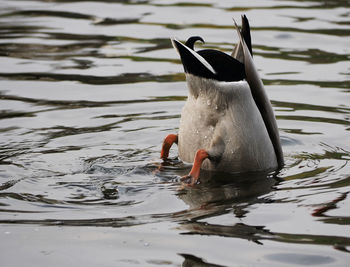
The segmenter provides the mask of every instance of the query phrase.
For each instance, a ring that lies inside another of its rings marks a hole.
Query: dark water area
[[[0,250],[1,266],[200,266],[349,266],[350,255],[350,1],[230,1],[124,0],[86,1],[54,0],[20,1],[0,0]],[[167,163],[159,159],[162,140],[168,134],[177,132],[182,108],[187,96],[187,89],[181,63],[170,42],[170,37],[186,40],[189,36],[200,35],[206,42],[204,47],[218,49],[230,53],[237,38],[232,19],[240,20],[240,14],[246,14],[251,23],[254,58],[277,117],[285,159],[285,167],[278,173],[229,174],[202,172],[200,185],[182,188],[178,178],[189,172],[191,165],[180,162],[175,146]]]

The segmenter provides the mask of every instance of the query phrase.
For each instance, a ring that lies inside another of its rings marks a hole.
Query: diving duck
[[[249,23],[247,17],[243,14],[241,30],[235,23],[240,42],[235,46],[231,55],[217,50],[209,49],[194,51],[194,45],[196,41],[205,42],[200,36],[192,36],[183,44],[175,39],[171,39],[172,44],[180,56],[183,65],[189,91],[187,100],[182,110],[178,134],[169,134],[164,140],[161,152],[161,158],[166,161],[172,144],[177,143],[179,157],[183,162],[194,163],[190,173],[181,179],[193,185],[198,181],[201,169],[234,173],[241,172],[277,170],[283,166],[283,154],[278,129],[273,110],[253,61],[253,56]]]

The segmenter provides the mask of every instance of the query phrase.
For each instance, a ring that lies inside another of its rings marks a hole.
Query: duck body
[[[253,99],[249,85],[246,81],[228,82],[223,82],[210,79],[205,79],[190,74],[186,74],[186,78],[189,90],[188,98],[182,111],[178,135],[178,142],[179,156],[183,161],[193,163],[197,150],[203,149],[209,152],[209,158],[203,161],[201,168],[208,170],[218,170],[226,172],[240,172],[275,169],[278,167],[276,156],[273,146],[261,115]]]
[[[240,40],[230,56],[218,50],[206,49],[195,52],[194,45],[197,40],[204,42],[202,38],[197,36],[191,37],[183,44],[176,39],[172,39],[172,44],[179,54],[185,71],[187,84],[189,91],[187,100],[182,111],[178,134],[170,134],[164,140],[160,158],[167,159],[170,147],[174,143],[178,144],[180,160],[194,164],[191,171],[183,180],[189,179],[192,186],[199,179],[200,169],[235,173],[239,172],[275,170],[283,166],[283,155],[276,121],[273,110],[253,61],[249,23],[246,17],[242,15],[242,29],[236,28]]]

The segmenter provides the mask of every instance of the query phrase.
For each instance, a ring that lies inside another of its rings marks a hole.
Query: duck
[[[203,37],[197,36],[191,36],[184,44],[175,38],[171,38],[171,43],[180,56],[186,78],[188,90],[188,97],[182,110],[178,133],[167,135],[163,142],[160,156],[165,162],[168,158],[169,152],[173,144],[177,144],[179,158],[184,162],[193,164],[190,173],[180,179],[187,184],[194,185],[199,182],[200,170],[216,171],[228,173],[239,173],[261,171],[275,171],[283,167],[284,161],[279,133],[273,109],[253,60],[253,54],[249,21],[246,16],[242,15],[242,25],[240,29],[234,19],[234,23],[239,39],[231,54],[213,49],[194,50],[194,46],[197,41],[204,43]]]

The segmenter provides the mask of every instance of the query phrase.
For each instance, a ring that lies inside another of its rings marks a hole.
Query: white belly
[[[195,153],[199,149],[206,149],[209,153],[217,151],[217,144],[220,143],[220,150],[222,155],[219,161],[205,160],[202,165],[203,169],[231,172],[240,172],[275,169],[278,166],[276,157],[272,143],[270,139],[263,120],[255,103],[252,97],[247,83],[241,82],[238,89],[218,93],[198,90],[194,96],[190,89],[190,94],[182,111],[178,138],[179,156],[183,161],[193,163]]]

